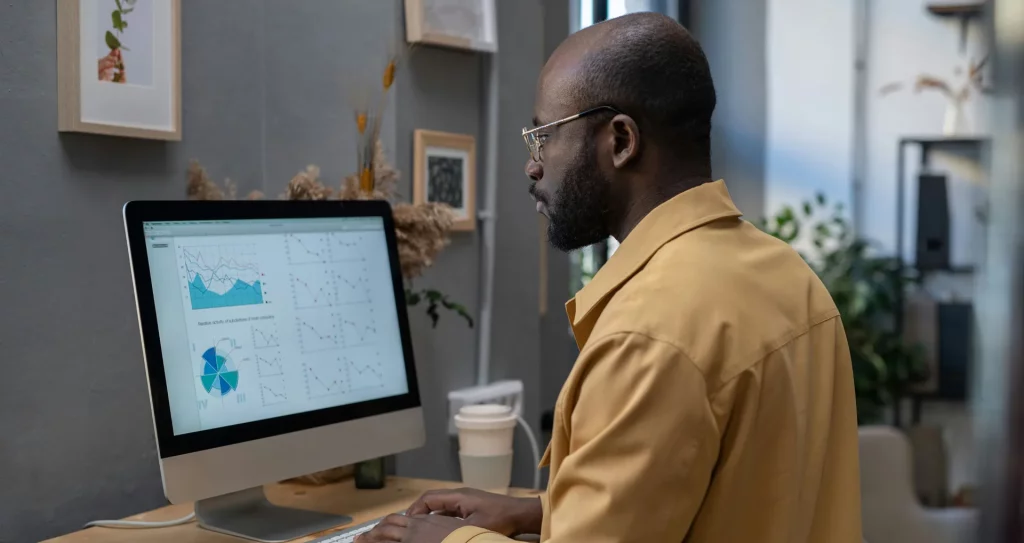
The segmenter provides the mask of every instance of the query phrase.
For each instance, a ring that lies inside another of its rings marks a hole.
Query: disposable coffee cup
[[[511,479],[513,444],[514,431],[517,421],[511,407],[502,405],[470,405],[462,408],[454,418],[458,431],[460,463],[463,484],[469,487],[496,493],[507,493]]]

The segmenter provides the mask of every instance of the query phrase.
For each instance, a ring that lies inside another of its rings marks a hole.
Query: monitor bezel
[[[252,441],[421,406],[411,338],[391,207],[386,201],[219,201],[215,202],[179,201],[133,201],[125,204],[123,212],[154,423],[160,458],[167,458],[230,445]],[[345,218],[350,217],[378,217],[383,220],[405,365],[408,390],[406,394],[260,420],[229,426],[175,435],[173,429],[148,254],[143,226],[145,222],[327,218]]]

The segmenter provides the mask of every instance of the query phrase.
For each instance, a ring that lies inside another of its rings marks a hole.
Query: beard
[[[610,183],[597,166],[594,146],[587,144],[584,149],[569,165],[562,183],[556,192],[549,210],[548,238],[553,247],[564,252],[571,252],[605,240],[610,236],[607,224],[610,211]]]

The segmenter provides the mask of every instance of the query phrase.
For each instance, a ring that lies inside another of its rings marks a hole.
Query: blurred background
[[[57,2],[8,2],[0,6],[0,187],[0,298],[7,302],[0,319],[0,541],[34,541],[74,530],[90,519],[121,517],[165,504],[160,482],[119,208],[128,199],[185,199],[189,161],[197,160],[216,184],[229,177],[240,196],[256,190],[274,199],[310,163],[331,187],[358,170],[360,138],[354,121],[390,59],[399,61],[393,89],[384,93],[378,141],[399,177],[396,199],[412,200],[416,129],[465,134],[476,140],[479,227],[451,234],[449,244],[413,286],[443,294],[476,320],[474,328],[450,310],[435,321],[417,305],[409,310],[429,437],[427,447],[393,458],[389,468],[398,475],[458,479],[458,455],[448,432],[447,393],[477,383],[478,360],[486,360],[491,379],[521,381],[524,417],[548,436],[555,399],[577,353],[561,306],[615,253],[614,239],[567,256],[548,249],[521,170],[527,157],[519,130],[530,123],[536,78],[552,50],[574,30],[631,12],[659,11],[677,19],[699,38],[710,61],[719,100],[713,123],[713,167],[749,220],[797,247],[822,278],[842,311],[854,360],[860,423],[865,540],[871,542],[1022,541],[1022,339],[1022,92],[1024,3],[1016,0],[495,0],[483,47],[407,46],[407,6],[398,0],[183,0],[181,4],[181,140],[169,142],[58,131]],[[529,449],[517,440],[513,483],[525,487],[533,474]],[[494,278],[486,274],[488,253],[494,252]]]

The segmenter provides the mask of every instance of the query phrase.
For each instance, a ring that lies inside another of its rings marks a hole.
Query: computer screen
[[[143,222],[143,227],[174,436],[406,394],[409,386],[383,219],[372,217],[357,217]]]

